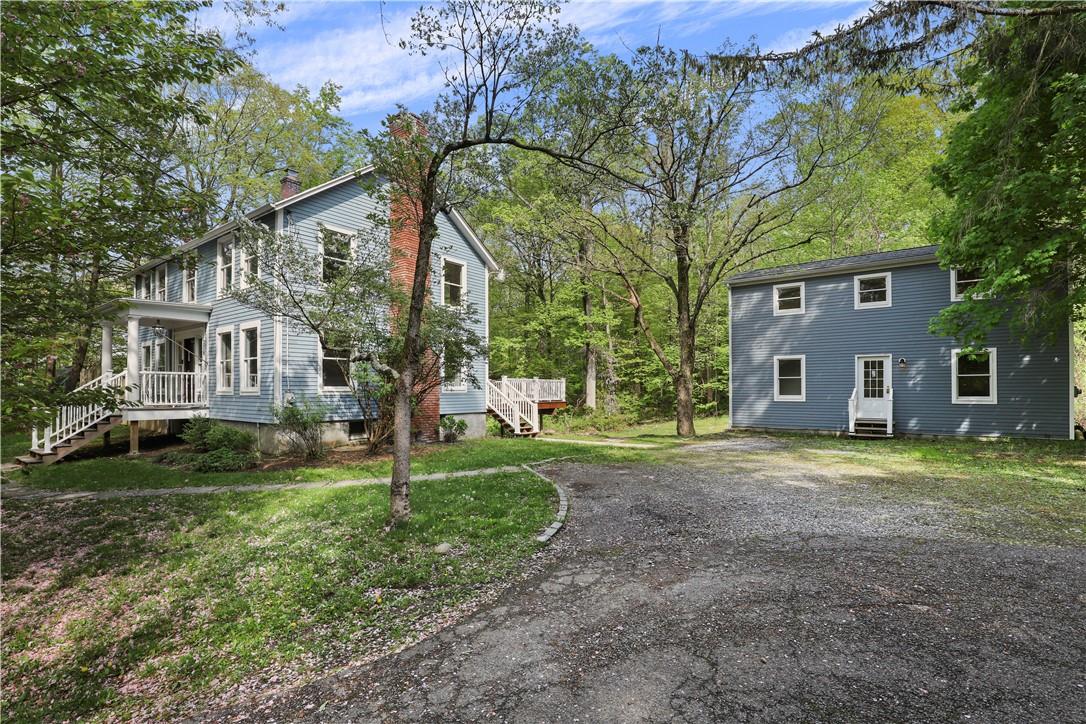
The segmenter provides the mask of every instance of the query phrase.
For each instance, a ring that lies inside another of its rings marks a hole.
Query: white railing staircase
[[[107,432],[122,421],[118,408],[108,405],[68,405],[59,409],[51,425],[32,429],[32,446],[27,455],[18,457],[17,462],[24,466],[54,463]],[[101,376],[79,387],[76,391],[98,388],[124,388],[126,372]]]
[[[486,387],[486,395],[487,409],[496,416],[506,429],[518,436],[533,436],[539,434],[539,419],[538,404],[519,391],[514,387],[487,380]]]
[[[893,425],[893,392],[892,388],[886,391],[887,409],[886,418],[865,418],[859,416],[859,392],[855,387],[849,399],[848,408],[848,433],[850,437],[869,438],[889,438],[894,436]]]

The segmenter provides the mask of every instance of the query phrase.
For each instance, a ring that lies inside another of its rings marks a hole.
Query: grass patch
[[[538,548],[533,536],[553,518],[553,487],[527,473],[415,483],[411,497],[415,514],[409,526],[385,534],[387,488],[372,487],[51,504],[7,502],[3,524],[3,600],[4,718],[11,721],[161,717],[180,712],[245,679],[260,681],[274,675],[287,680],[386,649],[513,572],[520,560]],[[432,547],[444,541],[454,546],[452,555],[438,555]]]
[[[35,488],[88,491],[134,488],[142,489],[193,486],[225,486],[267,483],[331,481],[364,478],[386,478],[391,475],[392,461],[388,456],[368,462],[322,465],[270,471],[255,470],[227,473],[196,473],[162,465],[149,458],[128,459],[121,453],[117,456],[68,461],[50,466],[32,468],[29,472],[12,475],[13,482]],[[417,474],[450,472],[538,462],[546,459],[573,455],[587,459],[635,460],[637,456],[617,450],[592,448],[571,444],[542,442],[523,438],[486,438],[449,444],[417,446],[412,450],[412,471]]]
[[[546,418],[544,418],[544,434],[558,438],[593,440],[618,440],[626,442],[642,442],[663,445],[679,444],[683,440],[676,435],[676,424],[674,419],[640,423],[621,429],[598,432],[581,431],[569,433],[547,429]],[[695,427],[698,437],[717,435],[728,430],[730,422],[728,416],[698,418],[695,422]]]
[[[16,457],[26,454],[31,446],[31,439],[29,434],[18,432],[11,432],[4,430],[0,436],[0,462],[8,463],[14,461]]]

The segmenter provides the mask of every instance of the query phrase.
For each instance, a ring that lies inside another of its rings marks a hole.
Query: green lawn
[[[481,587],[509,577],[521,559],[538,548],[534,536],[554,518],[554,488],[534,475],[524,473],[415,483],[412,498],[415,516],[407,527],[388,533],[381,530],[387,515],[387,488],[372,487],[193,496],[60,504],[6,501],[3,524],[3,718],[8,721],[142,718],[165,719],[241,680],[261,681],[275,675],[286,681],[388,649],[479,593]],[[432,548],[443,541],[453,545],[452,555],[438,555]]]
[[[122,447],[116,456],[66,461],[45,467],[32,468],[29,474],[17,473],[11,479],[13,483],[39,488],[88,491],[130,488],[161,488],[191,486],[217,486],[310,481],[326,481],[390,476],[392,460],[387,456],[368,462],[338,465],[328,464],[274,471],[257,470],[233,473],[193,473],[159,464],[152,458],[126,459]],[[544,442],[523,438],[487,438],[448,444],[418,446],[413,449],[412,471],[416,473],[447,472],[532,463],[555,457],[575,456],[586,459],[613,459],[618,461],[638,458],[637,451],[590,447],[581,445]]]
[[[627,442],[640,442],[667,445],[679,444],[683,441],[676,436],[676,424],[674,419],[636,424],[622,429],[593,432],[564,432],[560,430],[548,429],[547,421],[544,417],[543,426],[545,436],[567,439],[602,440],[612,439]],[[727,415],[722,416],[698,418],[695,422],[695,429],[698,437],[717,435],[727,431],[730,423]]]

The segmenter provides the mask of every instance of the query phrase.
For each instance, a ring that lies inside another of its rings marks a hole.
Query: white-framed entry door
[[[858,393],[857,418],[889,420],[891,412],[891,397],[890,393],[892,384],[891,355],[858,355],[855,359],[856,388]]]
[[[181,333],[177,336],[180,347],[177,354],[177,371],[191,373],[204,372],[206,363],[205,350],[205,329],[200,329]],[[206,375],[197,375],[190,377],[186,375],[181,381],[185,402],[190,404],[199,403],[206,400]]]

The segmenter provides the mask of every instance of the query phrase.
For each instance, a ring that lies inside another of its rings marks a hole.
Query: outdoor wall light
[[[900,369],[905,370],[907,366],[907,362],[906,358],[903,357],[898,359],[898,365]]]

